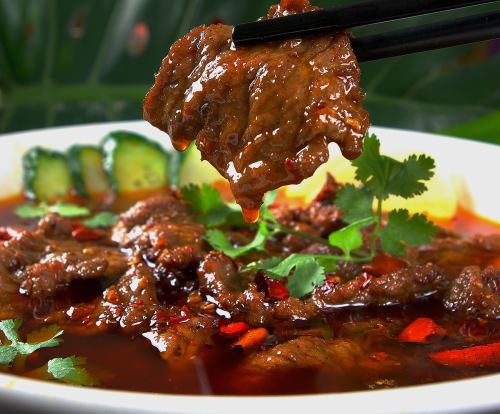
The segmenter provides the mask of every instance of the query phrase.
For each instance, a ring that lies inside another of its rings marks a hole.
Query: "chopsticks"
[[[354,38],[351,43],[358,60],[362,62],[430,50],[491,39],[500,38],[500,12],[496,12],[477,15],[406,29],[388,32],[360,38]]]
[[[361,26],[442,11],[495,2],[499,0],[372,0],[351,5],[298,14],[238,25],[233,29],[233,41],[236,47],[252,43],[329,32],[333,32]],[[497,13],[489,13],[445,22],[370,36],[353,40],[353,47],[360,61],[370,60],[484,40],[500,37],[500,26]]]

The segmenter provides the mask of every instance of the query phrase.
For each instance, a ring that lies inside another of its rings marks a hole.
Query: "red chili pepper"
[[[327,284],[332,286],[335,285],[340,284],[342,280],[340,276],[334,275],[327,275],[326,278],[326,282]]]
[[[189,316],[186,314],[176,317],[171,317],[168,319],[168,323],[171,324],[176,324],[182,322],[183,322],[189,319]]]
[[[431,359],[438,364],[456,368],[475,368],[498,369],[500,368],[500,342],[496,342],[485,345],[474,346],[469,348],[443,351],[435,353],[430,355]]]
[[[446,331],[440,326],[431,319],[421,317],[423,318],[418,318],[408,325],[404,329],[400,334],[398,338],[399,342],[422,343],[427,343],[433,340],[438,339],[446,335]]]
[[[4,241],[9,240],[17,233],[14,229],[7,227],[0,227],[0,240]]]
[[[179,316],[172,316],[168,318],[168,323],[170,324],[174,324],[186,321],[190,318],[191,310],[185,305],[184,304],[181,308],[181,315]]]
[[[263,328],[256,328],[248,330],[243,336],[242,334],[241,338],[237,342],[233,344],[233,348],[241,348],[246,351],[255,349],[259,347],[264,343],[267,338],[269,333],[268,333],[267,329]]]
[[[74,225],[72,233],[72,237],[79,241],[89,241],[98,240],[102,238],[104,234],[91,228],[83,225]]]
[[[363,270],[378,277],[384,274],[391,273],[407,266],[406,262],[398,258],[386,254],[382,254],[377,256],[369,263],[363,266]]]
[[[281,281],[277,281],[270,279],[266,279],[266,281],[269,294],[269,298],[272,300],[278,300],[278,301],[286,299],[289,297],[289,292],[286,286]]]
[[[221,325],[219,329],[220,334],[227,337],[231,338],[236,337],[242,334],[247,331],[248,331],[249,327],[249,325],[244,322],[234,322],[226,325]]]

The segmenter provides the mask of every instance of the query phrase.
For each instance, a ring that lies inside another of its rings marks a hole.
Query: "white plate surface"
[[[379,414],[414,413],[434,413],[444,414],[500,412],[500,374],[466,380],[386,390],[304,396],[262,397],[231,397],[185,396],[123,392],[80,388],[0,374],[0,406],[2,414],[14,409],[56,413],[212,413],[305,413],[322,412]],[[459,206],[500,223],[500,195],[497,181],[500,176],[500,147],[430,134],[383,128],[371,128],[381,139],[383,152],[400,158],[411,153],[426,153],[434,157],[437,163],[436,176],[430,185],[432,197],[401,204],[399,200],[393,200],[392,205],[403,205],[415,211],[426,211],[443,218],[452,216]],[[63,150],[75,143],[97,144],[107,132],[119,129],[136,131],[161,142],[169,148],[168,139],[164,134],[142,121],[46,129],[0,136],[0,199],[17,194],[22,188],[21,156],[28,149],[35,145]],[[338,155],[338,151],[333,149],[331,162],[304,186],[288,188],[289,194],[308,192],[320,182],[325,170],[334,170],[341,181],[352,177],[352,170]]]

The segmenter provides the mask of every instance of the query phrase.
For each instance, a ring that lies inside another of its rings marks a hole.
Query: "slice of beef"
[[[238,271],[236,264],[228,257],[221,253],[211,252],[205,257],[198,270],[198,279],[200,290],[214,299],[220,307],[229,312],[235,317],[246,321],[251,325],[271,325],[279,321],[289,321],[310,320],[319,314],[313,302],[292,297],[276,302],[267,302],[265,293],[258,290],[256,283],[245,283]]]
[[[100,241],[94,242],[80,242],[74,239],[71,235],[72,228],[70,222],[56,215],[49,215],[41,219],[35,231],[17,231],[12,238],[0,244],[0,261],[13,281],[19,284],[21,292],[31,297],[42,298],[54,295],[60,289],[68,286],[72,281],[102,278],[117,278],[126,271],[126,258],[104,238]]]
[[[424,297],[440,293],[446,290],[448,286],[448,280],[441,270],[436,265],[429,264],[425,265],[411,265],[405,268],[377,277],[371,277],[365,274],[343,283],[333,284],[327,283],[313,292],[313,300],[319,308],[325,310],[338,307],[368,305],[368,304],[379,305],[404,304],[412,303]]]
[[[481,317],[494,320],[500,318],[500,268],[496,267],[489,267],[483,270],[476,266],[469,266],[464,269],[458,278],[453,281],[451,288],[445,298],[444,303],[445,307],[450,310],[464,315],[469,318],[476,318]]]
[[[104,324],[118,324],[121,329],[130,332],[138,332],[149,327],[151,319],[156,312],[161,309],[156,292],[156,282],[151,269],[144,263],[139,260],[137,263],[133,263],[116,284],[111,286],[103,292],[102,299],[95,313],[97,325]]]
[[[164,266],[165,270],[172,268],[181,269],[197,265],[202,256],[204,227],[196,222],[185,204],[173,195],[167,194],[146,199],[137,203],[127,211],[120,216],[120,220],[114,227],[112,237],[122,248],[130,249],[134,253],[139,253],[151,261]]]
[[[203,349],[213,345],[213,336],[218,330],[218,319],[207,315],[190,316],[187,320],[172,324],[165,328],[154,329],[143,334],[159,351],[162,358],[172,364],[181,364],[200,354]]]
[[[157,294],[157,282],[150,267],[139,259],[134,259],[125,275],[115,284],[109,287],[103,292],[102,297],[92,306],[85,304],[73,307],[66,315],[59,314],[57,319],[52,319],[51,322],[57,322],[67,330],[87,334],[92,334],[112,329],[134,334],[140,334],[151,341],[152,345],[160,351],[162,358],[173,363],[182,363],[196,355],[206,346],[212,345],[212,337],[217,331],[218,319],[208,315],[192,314],[188,309],[177,306],[166,306],[160,303]]]
[[[351,371],[356,368],[358,359],[364,354],[359,345],[350,340],[344,339],[325,340],[321,338],[312,336],[302,336],[277,345],[269,349],[251,355],[242,362],[241,369],[246,372],[266,373],[280,371],[286,371],[294,369],[308,369],[329,371],[341,374]]]
[[[345,157],[352,159],[360,155],[362,150],[362,140],[369,125],[368,114],[361,105],[364,95],[359,86],[360,70],[350,44],[350,36],[345,32],[263,43],[234,49],[231,41],[232,27],[221,24],[196,27],[173,45],[163,62],[154,84],[144,101],[144,118],[155,126],[168,133],[176,150],[184,150],[194,139],[204,159],[208,160],[229,182],[237,202],[245,209],[259,209],[264,192],[288,184],[298,183],[312,174],[329,156],[328,143],[337,142]],[[271,8],[267,18],[313,10],[307,0],[282,1],[280,6]]]
[[[41,258],[39,262],[28,266],[14,274],[15,279],[21,281],[20,291],[32,297],[42,297],[54,295],[60,288],[68,286],[73,280],[82,280],[104,278],[115,278],[122,274],[126,269],[126,261],[121,254],[115,249],[103,248],[88,248],[78,251],[76,245],[68,247],[68,251],[49,253]]]
[[[448,234],[441,237],[435,238],[431,243],[409,251],[410,256],[420,263],[425,263],[430,262],[439,266],[452,279],[458,277],[464,268],[468,266],[476,266],[485,267],[494,262],[500,257],[500,236],[496,235],[486,236],[477,236],[473,238],[463,238],[452,234]]]

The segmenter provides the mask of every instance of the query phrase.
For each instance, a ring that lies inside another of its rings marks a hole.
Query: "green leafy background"
[[[232,24],[252,20],[265,13],[272,0],[0,0],[0,132],[81,123],[141,118],[141,100],[153,81],[153,75],[173,41],[195,25],[211,22],[215,19]],[[494,52],[499,42],[486,42],[363,64],[363,85],[368,94],[366,102],[374,124],[446,133],[500,144],[500,54]],[[444,17],[434,15],[393,23],[392,27],[408,26]],[[348,1],[319,0],[313,3],[324,6],[344,3]],[[492,10],[492,5],[475,7],[478,12]],[[462,15],[465,11],[448,12],[447,17]],[[355,34],[369,33],[365,28]]]

